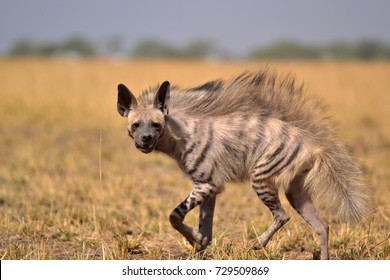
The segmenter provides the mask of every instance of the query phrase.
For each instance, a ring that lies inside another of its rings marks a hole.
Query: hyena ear
[[[162,111],[164,115],[168,115],[169,111],[168,107],[170,95],[170,83],[167,81],[166,81],[162,83],[156,94],[154,101],[154,107],[161,110]]]
[[[137,105],[137,101],[135,97],[125,85],[119,83],[118,88],[118,92],[117,109],[119,113],[122,117],[126,117],[129,115],[130,111],[136,109]]]

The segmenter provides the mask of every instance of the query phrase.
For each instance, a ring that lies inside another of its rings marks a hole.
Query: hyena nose
[[[144,142],[148,142],[152,139],[152,135],[150,134],[145,134],[141,136],[141,140]]]

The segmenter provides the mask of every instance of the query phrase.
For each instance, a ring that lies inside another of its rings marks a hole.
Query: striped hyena
[[[321,259],[329,259],[328,242],[328,226],[319,216],[313,203],[314,198],[328,205],[337,206],[339,213],[354,220],[358,219],[366,212],[367,188],[362,180],[360,172],[346,151],[343,145],[336,140],[331,122],[325,115],[324,108],[321,102],[307,99],[303,93],[303,88],[295,86],[293,78],[280,78],[268,71],[260,71],[255,73],[244,73],[229,81],[215,80],[191,89],[181,89],[177,87],[171,87],[168,81],[163,82],[160,86],[147,90],[137,99],[124,84],[118,85],[118,99],[117,108],[120,115],[128,119],[127,133],[133,139],[137,148],[145,153],[160,151],[177,161],[180,168],[195,183],[191,192],[172,212],[169,217],[170,223],[199,251],[204,250],[212,239],[212,226],[216,195],[221,192],[226,182],[250,181],[256,194],[272,213],[274,221],[270,228],[261,235],[253,248],[264,248],[275,232],[289,220],[289,216],[282,207],[278,195],[279,188],[283,189],[290,204],[314,229],[319,236],[321,248]],[[200,204],[199,230],[190,227],[183,223],[186,214]]]

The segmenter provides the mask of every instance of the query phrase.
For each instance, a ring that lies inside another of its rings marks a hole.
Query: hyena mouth
[[[156,146],[152,144],[148,145],[149,144],[140,145],[136,143],[135,144],[136,148],[142,152],[146,154],[151,152],[153,151],[155,147],[153,146]]]

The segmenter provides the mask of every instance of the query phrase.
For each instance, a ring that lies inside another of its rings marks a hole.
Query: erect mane
[[[330,121],[326,118],[325,107],[319,99],[312,96],[308,97],[302,84],[297,86],[295,80],[292,76],[287,76],[281,77],[274,73],[267,70],[262,70],[255,72],[245,72],[229,80],[214,80],[193,88],[183,89],[176,87],[171,87],[170,110],[170,115],[183,114],[198,117],[209,117],[233,114],[239,112],[247,114],[271,117],[279,119],[292,125],[309,131],[314,135],[329,135]],[[146,103],[151,103],[158,87],[151,88],[144,92],[140,98],[141,102]]]

